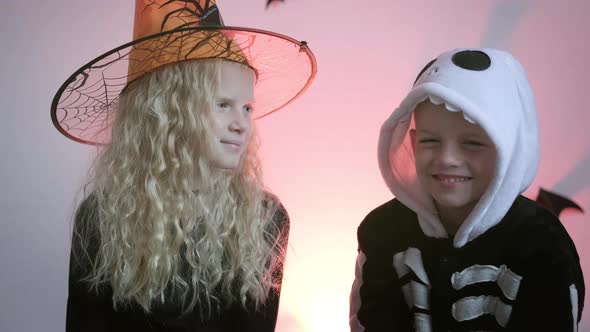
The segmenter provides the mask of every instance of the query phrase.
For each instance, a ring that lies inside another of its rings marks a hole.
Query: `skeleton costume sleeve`
[[[461,49],[444,53],[427,65],[420,74],[412,90],[382,127],[379,145],[379,162],[383,177],[396,198],[373,210],[358,227],[359,251],[351,296],[350,331],[576,331],[583,309],[585,288],[578,255],[574,244],[557,217],[534,202],[520,195],[532,183],[539,161],[538,131],[533,95],[521,65],[508,53],[494,49],[467,50]],[[495,144],[497,155],[495,176],[475,207],[451,239],[446,232],[427,193],[418,185],[408,131],[415,106],[427,98],[435,104],[444,104],[448,111],[462,111],[466,119],[481,126]]]

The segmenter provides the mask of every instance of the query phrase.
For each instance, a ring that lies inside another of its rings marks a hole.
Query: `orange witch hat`
[[[253,117],[260,118],[280,109],[302,94],[311,83],[316,73],[316,60],[306,43],[274,32],[248,28],[225,26],[215,0],[136,0],[133,41],[105,53],[79,69],[60,87],[53,100],[51,108],[52,121],[58,130],[67,137],[81,143],[92,144],[107,144],[111,137],[107,132],[116,111],[116,103],[121,92],[132,81],[164,65],[180,61],[204,59],[222,59],[248,65],[257,72],[257,81],[255,89],[256,109]]]

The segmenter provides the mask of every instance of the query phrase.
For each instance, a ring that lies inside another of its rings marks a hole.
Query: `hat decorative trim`
[[[225,26],[214,0],[184,1],[136,0],[136,7],[133,40],[101,55],[80,68],[66,80],[58,90],[52,102],[51,115],[55,127],[65,136],[77,142],[88,144],[107,144],[110,140],[110,126],[115,114],[118,98],[126,86],[140,77],[167,64],[183,61],[205,59],[220,59],[240,63],[251,67],[258,74],[255,89],[255,119],[259,119],[284,107],[303,93],[310,86],[317,70],[317,61],[306,43],[275,32],[251,28]]]

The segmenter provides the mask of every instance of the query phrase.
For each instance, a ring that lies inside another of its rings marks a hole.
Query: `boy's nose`
[[[437,162],[442,166],[456,166],[460,165],[462,158],[460,153],[457,147],[452,144],[443,144],[437,156]]]

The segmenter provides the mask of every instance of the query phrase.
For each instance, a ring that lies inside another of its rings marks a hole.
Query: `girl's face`
[[[211,160],[216,167],[227,169],[233,169],[237,168],[250,140],[252,131],[252,117],[254,96],[255,74],[253,70],[244,65],[228,61],[222,61],[220,71],[220,80],[217,91],[214,97],[214,104],[212,109],[213,137],[211,144]]]

